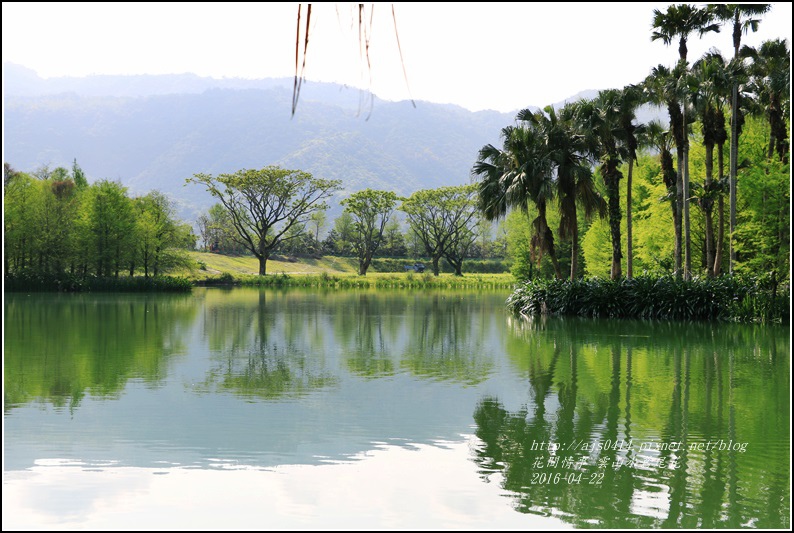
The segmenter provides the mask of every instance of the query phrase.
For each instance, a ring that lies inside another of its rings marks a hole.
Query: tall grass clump
[[[777,282],[774,275],[756,277],[725,276],[716,278],[697,278],[687,281],[674,276],[640,276],[630,279],[611,280],[594,278],[587,280],[532,280],[519,285],[506,301],[509,309],[516,314],[624,318],[679,320],[711,320],[753,322],[787,322],[789,318],[790,287]]]
[[[191,292],[193,285],[192,281],[187,278],[178,276],[167,276],[145,277],[141,276],[99,277],[90,275],[82,276],[65,273],[55,276],[23,271],[5,277],[4,290],[11,292],[175,292]]]

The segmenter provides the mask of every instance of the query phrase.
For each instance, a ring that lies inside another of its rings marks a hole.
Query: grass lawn
[[[324,272],[331,274],[356,274],[358,265],[356,258],[345,258],[328,256],[320,259],[302,258],[297,262],[280,261],[272,259],[268,260],[266,266],[268,274],[318,274]],[[259,261],[253,256],[228,256],[214,253],[202,252],[189,252],[190,257],[194,260],[206,264],[206,274],[219,274],[227,272],[233,275],[257,275],[259,271]],[[201,277],[204,272],[200,270],[192,275]]]
[[[442,273],[436,278],[428,269],[422,274],[411,272],[378,272],[371,266],[366,276],[358,276],[358,262],[356,258],[326,256],[320,259],[302,258],[295,262],[268,260],[266,281],[258,276],[259,264],[257,258],[244,256],[231,256],[202,252],[189,252],[191,258],[200,264],[206,265],[204,270],[197,268],[190,272],[179,273],[197,281],[231,275],[235,282],[245,285],[256,285],[325,286],[370,287],[374,286],[411,287],[470,287],[475,286],[501,288],[512,287],[516,280],[510,273],[492,274],[466,273],[464,264],[464,276],[458,277],[448,273]],[[406,259],[406,264],[413,262]]]

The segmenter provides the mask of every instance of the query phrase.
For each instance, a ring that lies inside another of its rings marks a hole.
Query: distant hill
[[[425,102],[389,102],[355,89],[333,84],[308,82],[303,86],[296,115],[291,118],[292,79],[243,80],[205,78],[189,74],[153,76],[98,76],[43,79],[27,68],[7,63],[3,65],[4,109],[4,160],[18,170],[31,171],[44,165],[70,167],[75,157],[91,181],[104,178],[121,181],[135,195],[157,189],[176,199],[183,219],[191,221],[213,203],[212,197],[197,185],[184,186],[185,179],[196,173],[220,174],[275,164],[307,171],[318,177],[342,180],[344,189],[336,200],[363,188],[389,189],[406,196],[419,189],[469,183],[470,170],[483,144],[500,144],[500,130],[513,122],[516,113],[472,112],[458,106]],[[328,215],[336,217],[338,205]]]
[[[75,157],[91,180],[107,178],[121,181],[135,195],[157,189],[177,199],[184,218],[191,220],[214,202],[198,185],[183,186],[186,178],[200,172],[214,175],[275,164],[307,171],[318,177],[342,180],[345,194],[368,187],[392,190],[406,195],[418,189],[469,183],[469,171],[482,145],[499,142],[500,129],[513,121],[514,115],[491,111],[474,113],[457,106],[418,102],[415,109],[410,102],[387,102],[343,86],[310,82],[304,85],[296,115],[291,119],[292,80],[216,80],[194,76],[99,76],[43,80],[24,67],[4,64],[4,160],[19,170],[31,171],[43,165],[70,167]]]

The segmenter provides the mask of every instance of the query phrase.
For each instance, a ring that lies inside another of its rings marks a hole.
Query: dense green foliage
[[[6,276],[4,289],[13,292],[177,292],[190,292],[193,286],[193,282],[185,277],[175,276],[154,276],[148,277],[140,276],[98,277],[93,275],[83,276],[66,273],[56,276],[46,275],[32,271],[26,271],[22,273]]]
[[[10,290],[43,290],[47,289],[74,290],[99,289],[105,286],[145,290],[150,287],[169,287],[171,283],[166,281],[151,282],[147,280],[187,265],[186,249],[195,247],[195,238],[189,225],[180,222],[175,218],[173,203],[156,190],[140,197],[130,198],[125,187],[116,182],[101,180],[89,185],[76,161],[71,172],[60,167],[50,171],[45,167],[32,176],[15,170],[7,164],[4,169],[4,271],[6,288]],[[125,276],[129,281],[117,281]],[[136,280],[141,274],[144,281]]]
[[[353,247],[359,262],[359,275],[365,275],[372,261],[374,254],[379,250],[384,239],[385,228],[395,210],[399,198],[393,191],[382,191],[370,189],[365,189],[354,193],[342,201],[345,212],[350,214],[353,219],[353,234],[352,239]]]
[[[597,278],[570,281],[538,279],[522,283],[507,300],[508,307],[517,314],[532,315],[544,314],[595,317],[657,319],[666,320],[715,320],[753,322],[789,322],[790,287],[783,285],[773,276],[759,278],[728,276],[687,280],[674,276],[658,276],[642,275],[630,279],[624,278],[613,280]]]
[[[259,275],[266,275],[266,262],[280,243],[297,238],[313,214],[328,207],[326,201],[339,187],[341,182],[314,177],[309,172],[282,168],[278,166],[268,166],[261,169],[243,169],[231,174],[221,174],[215,177],[209,174],[199,173],[187,179],[185,183],[203,186],[213,197],[218,199],[226,210],[227,222],[234,230],[232,238],[260,261]]]
[[[481,228],[479,213],[476,197],[476,187],[472,185],[458,186],[419,190],[404,200],[400,208],[407,216],[411,231],[423,247],[423,255],[430,257],[430,264],[434,275],[438,275],[440,271],[439,262],[442,257],[450,264],[454,266],[456,275],[462,275],[463,259],[469,255],[469,251],[478,238]]]

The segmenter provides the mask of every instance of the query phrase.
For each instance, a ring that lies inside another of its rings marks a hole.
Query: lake
[[[197,288],[190,294],[4,294],[4,420],[3,529],[364,529],[790,528],[790,326],[557,319],[520,320],[505,311],[506,291],[284,290]]]

